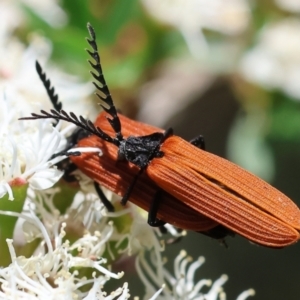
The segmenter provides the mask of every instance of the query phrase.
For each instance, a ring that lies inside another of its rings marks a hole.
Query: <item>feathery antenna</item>
[[[100,91],[104,96],[98,93],[95,94],[109,107],[101,106],[112,118],[107,117],[108,122],[109,122],[116,134],[115,138],[111,137],[99,128],[94,125],[91,121],[81,116],[77,117],[73,112],[68,113],[61,109],[62,105],[53,87],[51,87],[51,82],[46,76],[38,62],[36,62],[36,66],[37,72],[46,89],[48,95],[55,109],[50,110],[50,113],[43,110],[40,111],[41,114],[31,113],[31,117],[19,118],[23,120],[48,119],[63,120],[74,124],[90,133],[98,136],[106,141],[114,144],[118,147],[123,139],[121,132],[121,124],[109,90],[103,75],[100,59],[96,42],[96,35],[92,26],[88,22],[87,26],[91,39],[86,38],[93,51],[86,50],[96,63],[94,63],[89,60],[89,63],[96,72],[91,71],[91,73],[96,82],[93,82],[98,91]]]
[[[48,96],[55,110],[59,112],[62,108],[62,103],[59,101],[58,96],[55,92],[55,91],[54,87],[51,87],[51,83],[50,79],[48,79],[45,72],[43,72],[43,70],[41,66],[37,60],[36,63],[36,70],[38,74],[40,79],[42,82],[46,90]]]
[[[86,49],[87,53],[94,59],[95,63],[94,63],[89,60],[88,61],[90,65],[97,73],[97,74],[92,71],[90,72],[93,77],[97,82],[93,82],[98,91],[100,91],[105,97],[98,93],[96,94],[104,103],[108,105],[108,108],[100,104],[101,106],[112,118],[107,118],[108,121],[116,134],[116,138],[121,141],[123,137],[121,133],[121,125],[116,108],[113,101],[108,87],[105,80],[100,62],[100,58],[96,41],[96,35],[93,27],[88,22],[87,26],[91,39],[86,39],[90,46],[92,47],[93,51]]]

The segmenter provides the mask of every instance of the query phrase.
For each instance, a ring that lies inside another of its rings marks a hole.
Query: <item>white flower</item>
[[[133,221],[129,230],[128,233],[124,234],[118,238],[118,242],[117,246],[123,244],[124,244],[124,240],[128,240],[127,247],[124,249],[118,251],[121,252],[128,252],[128,255],[131,255],[135,253],[139,253],[142,250],[148,249],[153,251],[157,254],[163,250],[162,246],[156,233],[158,229],[153,227],[149,226],[144,218],[142,217],[139,209],[133,205],[130,205],[129,210],[130,208],[130,215],[132,215]]]
[[[51,122],[21,121],[17,119],[26,116],[30,116],[30,112],[37,112],[42,108],[47,110],[53,107],[46,94],[45,89],[34,68],[36,59],[41,57],[42,61],[48,61],[51,51],[51,42],[33,34],[30,44],[27,48],[10,34],[17,24],[12,24],[0,36],[0,142],[0,198],[9,192],[9,200],[13,199],[12,187],[29,183],[30,187],[34,189],[45,189],[54,185],[61,177],[63,173],[53,166],[65,157],[61,156],[51,160],[52,155],[66,148],[66,135],[73,126],[69,126],[62,131],[59,125],[53,128]],[[72,103],[72,111],[85,115],[89,115],[89,109],[90,105],[86,105],[87,98],[93,90],[92,84],[80,84],[76,78],[63,73],[56,68],[51,68],[49,73],[56,83],[64,99],[64,108],[68,111],[68,104]],[[78,98],[84,101],[73,101]]]
[[[0,3],[1,18],[0,19],[0,41],[6,40],[8,36],[10,36],[12,32],[17,27],[24,21],[24,17],[22,11],[18,5],[13,4],[12,5],[13,1],[7,0],[2,0]]]
[[[59,133],[59,126],[55,128],[48,122],[39,122],[19,121],[18,118],[22,116],[22,111],[28,111],[28,105],[24,99],[19,99],[19,103],[9,95],[2,93],[0,95],[0,194],[1,197],[8,192],[10,201],[13,197],[11,187],[15,185],[19,185],[29,183],[30,187],[34,189],[45,189],[50,187],[60,179],[63,174],[53,165],[65,157],[58,157],[51,160],[51,156],[65,147],[66,143],[63,132]]]
[[[39,230],[42,238],[41,246],[35,255],[28,258],[22,256],[17,257],[11,240],[7,240],[12,262],[8,267],[0,269],[0,280],[1,286],[0,299],[63,299],[97,299],[114,299],[116,296],[121,295],[118,299],[126,299],[129,297],[127,284],[115,291],[111,296],[105,297],[106,293],[102,291],[103,285],[111,278],[120,279],[124,273],[115,274],[102,266],[106,259],[93,255],[96,254],[86,249],[99,248],[99,243],[104,244],[106,240],[101,240],[96,234],[94,239],[88,239],[84,237],[71,246],[68,241],[64,241],[66,224],[62,223],[60,227],[54,226],[50,234],[40,220],[36,217],[34,212],[31,209],[28,216],[21,214],[5,212],[0,212],[3,214],[24,218]],[[89,279],[84,277],[80,277],[77,268],[90,267],[104,274],[98,276],[94,273],[93,278]],[[87,292],[82,292],[80,289],[84,286],[92,283],[93,287]],[[79,251],[77,256],[73,254],[75,249]]]
[[[32,34],[29,46],[26,47],[13,37],[0,41],[0,92],[4,90],[15,99],[18,104],[22,101],[28,103],[28,109],[22,112],[23,116],[27,115],[31,112],[38,112],[41,108],[48,110],[53,107],[47,95],[44,87],[35,69],[35,62],[38,60],[47,73],[47,76],[51,81],[52,86],[55,86],[55,90],[62,102],[65,110],[93,118],[95,113],[90,102],[92,101],[89,97],[95,87],[90,83],[81,83],[77,77],[63,72],[54,66],[46,66],[46,62],[49,60],[52,50],[52,45],[48,40],[36,34]]]
[[[93,92],[94,88],[91,83],[83,83],[79,81],[78,77],[70,74],[66,74],[54,66],[45,66],[50,57],[52,50],[52,45],[50,41],[36,33],[28,34],[29,44],[27,47],[22,43],[13,35],[16,28],[20,27],[24,21],[22,6],[19,2],[24,2],[33,9],[38,10],[43,9],[46,16],[50,18],[51,12],[55,12],[56,0],[39,1],[33,0],[24,0],[16,1],[4,0],[0,2],[1,19],[0,20],[0,31],[0,94],[5,90],[20,106],[20,102],[26,102],[31,105],[30,109],[23,111],[24,115],[30,112],[38,112],[41,108],[46,109],[53,108],[48,98],[44,87],[39,78],[35,69],[35,63],[37,59],[46,70],[47,76],[55,87],[60,99],[63,99],[64,109],[68,111],[71,110],[75,113],[87,116],[93,118],[95,113],[90,102],[89,96]],[[58,24],[57,17],[54,24]],[[75,100],[80,99],[80,101]]]
[[[299,19],[293,18],[289,18],[282,21],[266,26],[261,33],[257,44],[250,50],[244,56],[241,63],[241,71],[245,78],[251,81],[262,85],[267,88],[276,88],[281,89],[290,96],[300,100],[300,87],[299,83],[300,73],[300,40],[299,36],[300,28],[300,23]]]
[[[279,7],[284,10],[294,13],[299,13],[300,11],[300,4],[299,0],[275,0],[275,2],[278,6]]]
[[[27,6],[50,25],[54,27],[60,27],[64,26],[67,22],[67,15],[63,10],[58,4],[59,0],[45,0],[41,1],[37,0],[22,0],[23,3]]]
[[[191,0],[187,1],[181,0],[142,0],[142,2],[150,13],[156,18],[163,22],[175,27],[182,33],[192,54],[198,57],[207,48],[207,44],[203,35],[202,30],[206,28],[230,35],[236,35],[244,31],[248,27],[250,16],[250,10],[247,1],[241,0],[229,0],[225,1],[219,0],[212,0],[208,1],[202,0]]]
[[[124,300],[129,299],[130,295],[129,293],[128,284],[125,282],[122,288],[119,288],[111,293],[109,296],[104,296],[107,295],[103,292],[101,292],[101,281],[99,281],[95,280],[92,288],[89,292],[87,296],[82,299],[85,300],[110,300],[115,299],[117,296],[122,295],[115,300]]]
[[[136,268],[139,275],[146,288],[146,292],[145,299],[147,299],[154,294],[158,287],[162,285],[162,281],[166,284],[150,299],[169,300],[183,299],[204,300],[212,300],[227,299],[222,287],[228,279],[228,275],[223,275],[213,283],[209,280],[203,279],[195,283],[195,273],[205,261],[204,257],[199,257],[197,261],[193,262],[192,261],[191,257],[188,257],[186,251],[181,251],[174,261],[174,276],[170,274],[167,270],[163,268],[161,261],[157,261],[151,257],[151,265],[147,262],[142,254],[139,255],[136,261]],[[240,294],[237,300],[243,300],[255,294],[254,289],[250,289]],[[202,292],[202,288],[211,286],[208,292]]]
[[[1,14],[0,23],[5,23],[4,20],[8,21],[7,25],[10,27],[12,24],[17,25],[24,22],[26,14],[23,8],[24,5],[31,10],[46,22],[53,27],[60,27],[66,24],[67,20],[67,15],[57,3],[57,0],[47,0],[43,1],[35,0],[20,0],[16,1],[6,0],[1,0],[0,7]],[[12,19],[8,18],[9,15],[13,16]]]

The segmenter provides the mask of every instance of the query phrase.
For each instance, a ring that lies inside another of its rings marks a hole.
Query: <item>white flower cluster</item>
[[[192,0],[188,1],[180,0],[173,1],[167,0],[142,0],[142,2],[149,12],[157,19],[178,29],[184,37],[187,44],[192,54],[196,57],[201,57],[203,52],[209,48],[205,38],[203,34],[203,30],[208,29],[218,31],[218,32],[230,35],[238,35],[246,29],[250,20],[250,8],[246,0],[228,0],[225,2],[221,0],[213,0],[209,1],[201,0]]]
[[[58,299],[99,299],[113,299],[118,296],[121,295],[118,299],[127,299],[129,295],[126,283],[120,288],[113,292],[110,296],[106,297],[102,289],[105,282],[112,278],[118,279],[122,277],[123,273],[114,274],[102,266],[106,261],[102,258],[98,258],[98,253],[102,252],[108,237],[95,234],[92,238],[88,233],[71,245],[68,240],[64,240],[66,223],[57,224],[53,218],[52,229],[50,233],[42,222],[38,219],[35,212],[30,209],[30,216],[20,215],[21,218],[25,218],[30,224],[36,227],[40,232],[41,243],[36,254],[28,258],[21,256],[17,257],[11,240],[7,240],[12,262],[8,267],[0,269],[0,280],[1,286],[0,299]],[[91,278],[83,277],[79,277],[79,272],[78,268],[84,268],[88,267],[94,269]],[[87,293],[80,290],[86,286],[89,286]],[[78,251],[79,255],[74,255],[72,251]],[[96,275],[97,270],[102,275]],[[30,227],[26,226],[27,231]]]
[[[36,189],[44,189],[50,187],[59,180],[63,173],[55,168],[54,164],[58,162],[60,158],[51,159],[52,155],[63,147],[66,141],[63,132],[61,133],[48,122],[39,122],[35,124],[18,121],[22,114],[30,109],[24,98],[20,100],[20,105],[12,95],[7,95],[3,89],[0,98],[0,115],[1,119],[0,128],[0,198],[8,192],[10,201],[14,199],[12,191],[13,186],[29,183],[31,188]]]
[[[261,84],[267,88],[273,88],[281,89],[288,95],[297,99],[300,99],[300,88],[299,84],[300,72],[300,41],[299,37],[300,25],[300,19],[291,17],[269,25],[263,29],[255,46],[246,53],[241,62],[241,71],[248,80]]]
[[[277,6],[277,10],[269,4],[274,13],[271,12],[269,17],[264,16],[266,20],[263,26],[259,23],[259,31],[252,26],[256,21],[255,12],[251,14],[252,7],[259,11],[261,3],[257,1],[232,0],[228,1],[216,0],[207,1],[203,0],[193,0],[189,1],[179,0],[174,1],[166,0],[141,0],[148,12],[156,19],[175,28],[182,34],[191,53],[196,59],[201,59],[202,69],[208,68],[212,73],[237,72],[248,80],[269,89],[279,89],[288,95],[296,99],[300,99],[300,90],[298,82],[300,74],[300,43],[299,34],[300,22],[298,16],[300,9],[300,2],[296,0],[274,0]],[[208,35],[203,33],[205,29],[223,34],[222,38],[217,41],[208,42]],[[286,10],[291,14],[286,18]],[[282,10],[281,14],[277,13],[278,8]],[[248,46],[251,42],[251,49],[247,51]]]
[[[23,6],[28,8],[38,15],[45,21],[50,25],[54,27],[60,27],[67,23],[67,16],[63,9],[59,6],[56,0],[47,0],[43,1],[33,0],[21,0],[17,1],[5,0],[1,0],[0,7],[1,14],[0,23],[0,31],[9,31],[20,25],[24,21],[25,17]]]
[[[40,192],[36,200],[32,199],[27,209],[21,214],[0,211],[2,215],[18,216],[20,219],[24,219],[23,229],[28,242],[39,238],[40,242],[33,255],[27,258],[23,256],[17,256],[11,239],[7,240],[12,262],[9,266],[0,269],[0,299],[42,299],[47,300],[58,299],[117,299],[121,300],[130,298],[127,282],[108,295],[104,288],[105,283],[110,280],[123,278],[123,272],[117,274],[109,270],[105,256],[115,259],[116,255],[123,254],[136,254],[136,270],[146,290],[144,299],[158,299],[162,300],[181,299],[193,299],[220,300],[225,299],[226,295],[222,287],[227,280],[227,276],[223,275],[213,283],[205,278],[195,283],[195,272],[204,262],[203,256],[191,264],[192,260],[183,250],[174,261],[174,276],[164,268],[160,238],[155,229],[148,226],[137,209],[132,205],[124,211],[116,213],[114,217],[127,214],[133,217],[129,232],[122,235],[114,227],[112,222],[108,220],[108,216],[103,216],[92,194],[80,195],[77,205],[77,215],[73,214],[75,207],[71,207],[63,216],[59,214],[52,203],[53,197],[58,191],[53,189],[46,193]],[[84,234],[79,234],[77,239],[72,243],[66,238],[70,232],[79,232],[78,223],[82,225]],[[254,291],[250,289],[241,294],[236,300],[243,300],[254,295]],[[92,234],[87,229],[93,223],[97,223],[99,230]],[[150,262],[145,259],[145,253],[150,253]],[[201,292],[204,287],[211,286],[208,292]],[[86,214],[90,216],[90,220],[83,221]],[[127,238],[126,246],[121,246]],[[88,269],[92,269],[92,273],[88,275]],[[48,209],[43,206],[46,201]],[[110,219],[115,214],[110,213]]]
[[[211,280],[203,279],[195,283],[195,274],[205,261],[204,257],[199,257],[196,261],[192,262],[192,258],[187,255],[186,251],[182,250],[176,258],[174,262],[174,276],[161,266],[163,266],[162,262],[152,258],[151,261],[152,265],[146,260],[143,255],[140,255],[136,261],[136,268],[146,288],[146,294],[145,299],[148,299],[155,292],[156,288],[161,282],[165,283],[162,289],[155,293],[156,298],[152,298],[150,299],[169,300],[173,299],[176,300],[184,299],[215,300],[222,300],[227,298],[222,286],[228,279],[228,275],[223,275],[213,283]],[[250,289],[245,291],[238,296],[237,300],[242,300],[246,299],[250,296],[254,296],[255,293],[253,289]],[[207,287],[211,287],[207,292],[201,291]],[[154,264],[155,270],[151,269]]]

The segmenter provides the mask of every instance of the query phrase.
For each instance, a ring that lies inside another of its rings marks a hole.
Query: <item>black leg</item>
[[[204,232],[198,232],[200,233],[210,237],[214,239],[221,240],[228,236],[232,236],[232,237],[236,234],[229,229],[228,229],[222,225],[217,225],[217,226],[211,229]]]
[[[196,137],[191,140],[190,141],[191,144],[203,150],[205,150],[205,141],[203,136],[201,135],[200,135]]]
[[[94,186],[97,193],[99,197],[103,204],[109,212],[114,212],[114,207],[110,201],[109,201],[105,195],[97,182],[94,182]]]
[[[160,220],[156,217],[159,208],[159,204],[161,200],[161,197],[163,193],[163,189],[159,189],[156,193],[151,204],[148,215],[148,224],[153,227],[159,227],[160,232],[163,234],[167,234],[168,232],[165,226],[163,226],[167,223],[161,220]],[[181,240],[182,236],[180,236],[173,238],[165,240],[167,244],[172,244],[176,243]],[[183,230],[179,229],[176,229],[179,234]]]
[[[161,198],[163,191],[160,189],[159,189],[154,196],[151,205],[149,209],[148,216],[148,224],[153,227],[160,227],[166,224],[165,223],[165,222],[157,218],[157,213],[159,208],[159,204],[161,200]]]
[[[168,232],[166,227],[163,225],[158,227],[160,228],[159,229],[162,234],[167,234],[167,232]],[[149,214],[148,217],[148,223],[150,226],[149,221]]]
[[[144,169],[141,168],[137,174],[135,176],[127,190],[122,199],[121,198],[121,203],[122,205],[126,205],[127,202],[134,187],[136,182],[137,182],[137,180],[144,170]]]
[[[161,141],[161,143],[162,143],[168,138],[173,135],[173,129],[171,128],[169,128],[164,132],[163,137]]]
[[[73,173],[77,168],[77,166],[75,164],[71,163],[69,159],[65,159],[67,160],[62,161],[57,164],[56,164],[58,169],[63,170],[64,170],[64,173],[62,178],[67,182],[71,183],[74,182],[78,182],[78,181],[74,175],[72,175],[72,171]]]

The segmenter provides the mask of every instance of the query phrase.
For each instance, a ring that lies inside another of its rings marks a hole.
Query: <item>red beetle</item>
[[[149,223],[154,226],[158,226],[168,222],[182,228],[203,231],[211,236],[218,236],[224,227],[225,234],[232,231],[241,235],[253,242],[264,246],[280,248],[297,242],[299,238],[300,222],[300,210],[287,196],[256,176],[229,161],[200,149],[196,146],[202,145],[201,137],[190,143],[173,134],[171,129],[166,131],[138,122],[129,119],[117,113],[107,85],[103,76],[93,28],[88,24],[89,33],[92,38],[88,41],[94,51],[87,51],[94,58],[95,63],[89,62],[96,73],[91,72],[96,81],[95,86],[102,95],[96,94],[107,106],[102,106],[106,113],[100,114],[95,123],[77,116],[73,113],[68,114],[64,111],[53,110],[49,113],[42,110],[40,114],[34,114],[30,117],[24,119],[36,119],[49,118],[71,122],[85,130],[91,135],[79,141],[78,146],[82,147],[89,146],[100,147],[105,155],[101,157],[93,153],[82,153],[78,156],[71,156],[71,160],[86,174],[98,183],[110,189],[123,197],[123,205],[129,199],[139,206],[149,211]],[[49,89],[49,81],[42,79],[50,97],[54,98],[54,91]]]

